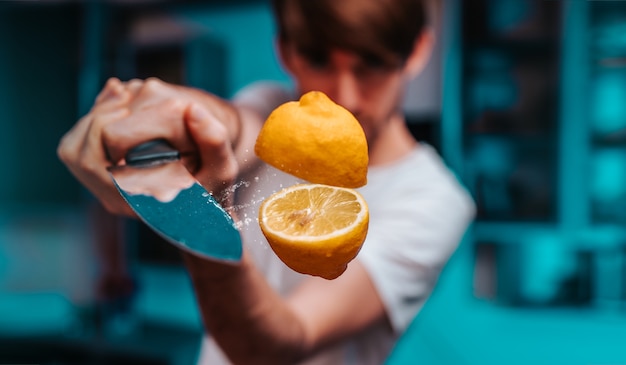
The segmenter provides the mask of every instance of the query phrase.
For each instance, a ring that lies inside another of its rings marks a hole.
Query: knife
[[[242,254],[242,245],[239,231],[233,219],[207,190],[203,188],[180,161],[180,153],[164,140],[153,140],[139,145],[129,151],[126,156],[124,165],[110,166],[108,170],[120,194],[141,220],[167,241],[184,250],[209,259],[233,263],[240,262]]]

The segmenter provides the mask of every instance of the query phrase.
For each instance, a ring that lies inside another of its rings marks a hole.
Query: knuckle
[[[143,85],[144,81],[144,80],[137,78],[133,78],[129,80],[126,83],[127,86],[134,85]]]
[[[56,152],[57,156],[62,162],[67,163],[69,160],[69,156],[70,156],[67,145],[63,142],[65,138],[63,138],[57,147]]]
[[[144,81],[140,79],[136,78],[133,78],[125,83],[126,90],[132,91],[130,92],[134,94],[139,90],[140,90],[143,85],[144,85]]]
[[[237,177],[239,172],[239,168],[237,163],[234,161],[230,162],[232,163],[227,164],[227,165],[224,169],[224,180],[230,182],[228,183],[232,183]]]
[[[218,169],[214,173],[218,180],[223,184],[229,184],[235,181],[238,175],[239,171],[238,164],[234,160],[230,160],[225,163]]]
[[[94,115],[91,124],[89,128],[89,134],[93,136],[95,134],[94,133],[102,135],[106,131],[108,130],[108,126],[111,124],[109,120],[101,115]]]
[[[65,164],[67,165],[71,164],[74,159],[78,156],[79,147],[82,140],[79,140],[75,134],[71,131],[63,135],[58,144],[56,150],[57,157]]]
[[[76,163],[76,165],[79,170],[91,175],[95,174],[96,172],[95,164],[91,163],[86,159],[84,158],[80,158]]]
[[[157,93],[161,91],[164,87],[165,86],[163,82],[158,78],[154,77],[150,77],[143,82],[142,88],[142,92],[149,93],[149,94],[153,93]]]
[[[110,128],[104,128],[101,134],[101,141],[106,159],[112,163],[116,163],[120,161],[123,157],[123,151],[121,151],[116,142],[118,138],[119,134]]]
[[[178,114],[183,111],[186,107],[186,102],[182,98],[170,96],[170,97],[165,98],[163,102],[160,104],[162,105],[164,109],[172,111],[174,113]]]
[[[181,119],[187,107],[188,103],[182,98],[174,96],[170,96],[165,98],[155,106],[162,117],[169,120],[177,120]]]
[[[120,80],[115,77],[109,77],[106,82],[103,88],[103,90],[106,90],[111,88],[115,86],[119,81]]]

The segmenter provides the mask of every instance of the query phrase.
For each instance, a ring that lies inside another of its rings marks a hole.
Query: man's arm
[[[353,261],[343,275],[332,281],[312,277],[305,280],[289,298],[284,299],[278,296],[256,269],[245,252],[240,266],[213,262],[185,252],[185,261],[193,283],[205,327],[231,361],[236,364],[293,364],[310,356],[327,345],[344,338],[378,321],[386,321],[383,305],[365,270],[357,260]]]
[[[261,118],[250,111],[236,107],[214,95],[190,88],[168,84],[156,79],[123,81],[112,78],[106,84],[89,113],[80,119],[73,128],[63,136],[57,149],[59,158],[82,184],[96,196],[108,211],[115,214],[134,216],[132,211],[120,196],[109,175],[107,167],[122,161],[127,151],[139,144],[150,140],[163,138],[184,154],[183,162],[196,179],[208,190],[217,194],[230,186],[240,172],[253,166],[256,160],[254,156],[254,137],[258,132],[262,123]]]

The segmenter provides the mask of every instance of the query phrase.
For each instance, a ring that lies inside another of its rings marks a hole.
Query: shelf
[[[591,248],[595,249],[610,248],[626,244],[626,226],[619,224],[596,224],[574,230],[563,227],[556,223],[538,223],[511,221],[502,222],[476,222],[473,227],[472,233],[476,241],[488,241],[506,245],[525,244],[529,242],[538,242],[542,240],[554,240],[559,241],[571,248]]]
[[[488,51],[495,51],[503,53],[505,56],[514,57],[519,61],[541,58],[548,56],[552,58],[556,61],[558,56],[559,48],[559,43],[557,39],[541,38],[512,38],[492,36],[490,37],[467,41],[464,45],[464,51],[470,56],[474,53]]]
[[[523,139],[553,138],[557,135],[554,131],[556,122],[556,117],[552,117],[548,112],[541,116],[529,116],[503,111],[486,111],[477,118],[467,118],[464,123],[466,134],[473,135],[482,135],[506,137],[513,137]],[[529,119],[535,122],[533,124],[529,123]]]
[[[465,140],[471,143],[472,140],[480,141],[485,140],[499,140],[517,146],[528,146],[534,149],[545,147],[549,147],[553,148],[557,137],[556,133],[552,131],[532,130],[498,130],[494,129],[490,130],[472,130],[466,127],[465,134]],[[473,125],[467,125],[467,127],[471,127]]]
[[[592,136],[591,140],[592,144],[596,147],[622,147],[626,148],[626,129],[622,129],[617,131],[600,135],[596,135]]]
[[[626,69],[626,54],[615,55],[609,56],[602,55],[598,55],[594,52],[594,56],[592,59],[593,65],[597,69]]]

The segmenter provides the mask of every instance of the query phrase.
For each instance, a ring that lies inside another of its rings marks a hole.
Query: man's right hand
[[[57,151],[60,159],[83,185],[92,192],[111,213],[134,216],[133,212],[123,200],[115,187],[107,170],[108,166],[123,163],[126,152],[138,144],[155,139],[164,139],[188,157],[182,160],[186,167],[205,188],[215,194],[220,194],[234,182],[239,170],[232,146],[239,136],[240,121],[238,111],[228,103],[210,94],[194,89],[168,84],[156,79],[123,81],[113,78],[108,80],[89,113],[79,120],[73,128],[62,138]]]

